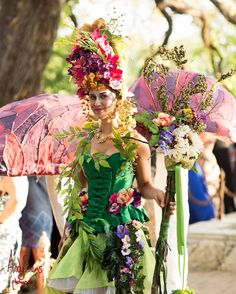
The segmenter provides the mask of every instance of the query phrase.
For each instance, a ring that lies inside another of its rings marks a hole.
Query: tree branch
[[[173,22],[171,17],[167,11],[169,9],[177,14],[184,14],[192,16],[200,25],[201,29],[201,33],[202,39],[206,48],[208,49],[210,56],[212,67],[215,74],[217,77],[222,71],[222,63],[223,59],[217,47],[212,43],[210,35],[210,27],[207,16],[201,11],[196,9],[192,9],[187,2],[183,1],[175,0],[154,0],[157,8],[160,10],[163,15],[167,20],[169,28],[166,32],[165,38],[163,42],[164,45],[168,43],[168,41],[173,29]],[[218,3],[219,6],[219,1],[215,0],[210,0]],[[225,16],[227,11],[228,10],[224,10]],[[217,62],[217,56],[220,59]],[[223,5],[220,5],[222,10]]]
[[[156,5],[157,7],[166,19],[168,24],[168,29],[165,34],[165,37],[163,41],[162,46],[167,45],[168,42],[173,30],[173,22],[172,18],[168,13],[165,8],[165,6],[163,2],[163,0],[155,0]]]
[[[74,13],[73,12],[73,6],[74,2],[73,4],[74,1],[68,0],[66,0],[66,4],[67,4],[70,10],[70,12],[69,16],[75,27],[78,27],[78,24],[77,19]]]
[[[222,66],[223,58],[218,49],[212,42],[210,36],[210,28],[207,16],[203,13],[200,19],[202,24],[201,35],[206,48],[208,49],[210,55],[212,67],[216,77],[223,72],[222,71]],[[216,61],[215,54],[219,57],[219,62]]]
[[[230,9],[223,4],[223,1],[221,2],[217,0],[210,0],[210,2],[212,2],[224,17],[231,23],[235,25],[236,25],[236,14],[232,15]]]

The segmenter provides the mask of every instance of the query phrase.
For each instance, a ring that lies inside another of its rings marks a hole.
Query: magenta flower
[[[100,30],[101,29],[96,28],[98,29],[95,29],[91,35],[92,38],[95,42],[96,40],[97,39],[101,37]]]
[[[130,269],[126,267],[122,269],[121,268],[121,272],[126,273],[130,273]]]
[[[138,207],[141,205],[141,193],[136,190],[138,189],[134,189],[133,195],[134,199],[132,203],[131,204],[135,207],[137,208]]]
[[[116,202],[117,202],[118,194],[119,193],[114,193],[114,195],[113,193],[109,199],[109,203],[113,204],[111,203]]]
[[[123,206],[124,205],[114,202],[109,206],[108,211],[114,214],[118,214]]]

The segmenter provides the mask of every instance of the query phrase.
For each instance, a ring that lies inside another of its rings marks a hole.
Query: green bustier
[[[117,227],[118,225],[137,220],[141,222],[145,222],[149,220],[149,218],[146,212],[143,208],[136,208],[131,204],[122,207],[121,211],[117,214],[114,214],[108,211],[109,199],[112,194],[124,189],[132,188],[134,177],[133,168],[128,161],[122,170],[121,167],[125,160],[118,151],[106,159],[110,166],[111,167],[106,167],[100,166],[100,172],[95,167],[93,158],[87,155],[83,164],[83,168],[88,182],[88,192],[89,200],[88,207],[83,220],[85,222],[92,227],[99,233],[104,231],[104,224],[103,220],[107,221],[111,227]],[[85,160],[91,158],[91,160]]]

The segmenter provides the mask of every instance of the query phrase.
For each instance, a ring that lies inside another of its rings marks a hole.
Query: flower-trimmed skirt
[[[108,281],[108,272],[102,265],[103,256],[99,261],[98,254],[96,254],[96,248],[98,248],[104,253],[104,257],[106,260],[106,252],[108,236],[104,233],[93,234],[92,238],[85,230],[81,229],[78,234],[72,233],[65,242],[51,271],[48,278],[44,293],[49,294],[71,293],[78,294],[115,294],[115,285],[114,281]],[[142,242],[142,250],[143,252],[141,260],[142,276],[144,276],[142,293],[147,294],[151,293],[151,290],[155,265],[155,259],[152,248],[150,246],[141,227],[138,231],[139,239],[141,236]],[[95,248],[93,251],[91,247]]]

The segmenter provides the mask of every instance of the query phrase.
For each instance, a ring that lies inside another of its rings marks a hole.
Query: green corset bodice
[[[93,158],[84,161],[83,167],[88,183],[88,192],[89,200],[88,207],[83,220],[85,222],[96,230],[96,232],[103,232],[104,224],[103,220],[107,221],[112,227],[116,227],[121,224],[129,222],[135,219],[144,222],[150,220],[146,212],[143,208],[136,208],[131,204],[122,207],[120,213],[114,214],[108,211],[109,199],[112,194],[118,192],[123,189],[127,189],[132,187],[134,178],[133,168],[128,162],[121,171],[121,167],[125,160],[118,152],[113,154],[106,159],[111,167],[104,167],[100,166],[100,172],[95,167]],[[90,154],[85,156],[89,158]]]

